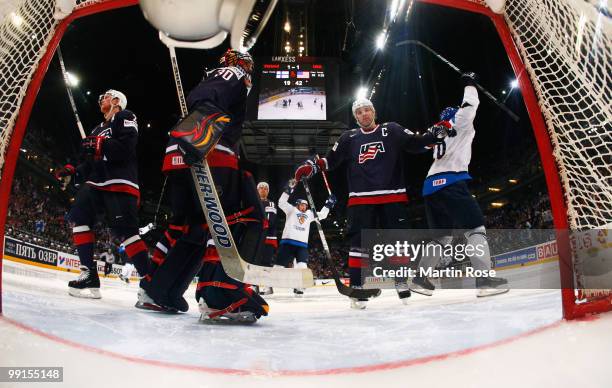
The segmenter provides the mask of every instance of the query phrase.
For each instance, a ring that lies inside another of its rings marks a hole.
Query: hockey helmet
[[[253,70],[253,66],[254,62],[252,56],[247,52],[241,52],[237,50],[228,49],[220,59],[220,64],[227,67],[234,66],[238,66],[250,74]]]
[[[304,204],[308,206],[308,201],[307,201],[303,199],[297,199],[296,202],[296,206],[298,206],[302,204]]]
[[[269,184],[266,182],[262,181],[257,184],[257,189],[264,188],[268,189],[269,191]]]
[[[356,113],[357,109],[364,107],[370,107],[374,112],[375,110],[373,104],[369,99],[365,98],[360,98],[356,100],[355,100],[352,105],[352,112],[354,117],[356,118]]]
[[[120,100],[118,105],[123,109],[121,110],[126,109],[127,103],[127,98],[124,93],[121,92],[116,90],[110,89],[104,93],[99,96],[98,102],[99,104],[106,95],[110,95],[112,99],[116,98]]]
[[[454,118],[458,110],[458,108],[454,107],[446,107],[440,114],[440,120],[445,121],[452,121]]]

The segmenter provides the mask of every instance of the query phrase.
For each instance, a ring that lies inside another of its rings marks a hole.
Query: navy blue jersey
[[[348,206],[404,202],[408,200],[404,178],[404,164],[403,155],[405,151],[416,153],[425,152],[425,147],[433,143],[433,138],[431,134],[418,135],[394,122],[380,124],[370,131],[366,131],[361,128],[353,129],[343,133],[325,158],[328,169],[334,169],[347,161],[347,174],[349,193]]]
[[[248,91],[245,83],[245,79],[248,75],[241,67],[224,67],[208,72],[206,76],[189,94],[187,98],[189,112],[202,103],[209,102],[231,117],[231,122],[224,130],[219,143],[234,150],[241,135],[242,129],[242,125],[245,119],[246,107],[246,102]]]
[[[202,103],[209,102],[231,117],[230,125],[225,128],[216,148],[231,153],[238,154],[237,144],[242,132],[242,125],[245,119],[247,91],[245,80],[247,74],[239,67],[223,67],[208,72],[203,79],[187,96],[188,110],[192,110]],[[162,170],[165,172],[173,170],[189,168],[184,164],[182,155],[178,149],[177,140],[171,137],[167,145]]]
[[[134,113],[128,110],[123,110],[116,113],[111,119],[100,124],[91,131],[90,136],[98,136],[106,138],[102,144],[102,155],[101,160],[88,160],[80,164],[77,169],[80,176],[89,185],[99,190],[128,193],[139,197],[137,148],[138,138],[138,130],[137,119]]]

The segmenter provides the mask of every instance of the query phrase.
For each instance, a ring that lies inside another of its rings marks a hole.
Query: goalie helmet
[[[247,52],[242,52],[232,49],[228,49],[220,59],[220,64],[227,67],[235,66],[239,66],[245,71],[250,74],[253,70],[253,66],[254,62],[252,56]]]
[[[99,104],[106,95],[110,95],[112,99],[116,98],[120,100],[118,105],[123,109],[121,110],[126,109],[127,103],[127,98],[124,93],[121,92],[116,90],[110,89],[104,93],[99,96],[98,102]]]
[[[356,113],[357,109],[364,107],[370,107],[375,113],[375,109],[372,102],[368,99],[366,98],[360,98],[356,100],[355,100],[352,105],[352,112],[354,117],[356,118]]]

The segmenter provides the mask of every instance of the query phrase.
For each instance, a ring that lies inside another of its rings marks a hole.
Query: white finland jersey
[[[460,108],[451,122],[458,135],[454,137],[445,137],[444,144],[436,145],[433,151],[433,157],[434,161],[430,168],[427,176],[447,172],[468,172],[469,165],[471,158],[471,146],[475,133],[475,129],[473,124],[479,103],[478,93],[476,88],[472,86],[466,86],[464,90],[464,97]]]
[[[310,209],[305,212],[301,212],[297,207],[288,203],[289,194],[283,193],[279,199],[278,206],[286,215],[286,219],[282,237],[283,240],[291,240],[303,243],[307,245],[309,235],[310,223],[314,221],[314,214]],[[318,213],[319,219],[322,220],[328,216],[330,209],[324,206]]]

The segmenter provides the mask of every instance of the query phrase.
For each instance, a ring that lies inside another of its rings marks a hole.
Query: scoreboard
[[[257,120],[327,120],[327,112],[326,64],[313,57],[273,57],[261,62],[258,86]]]

